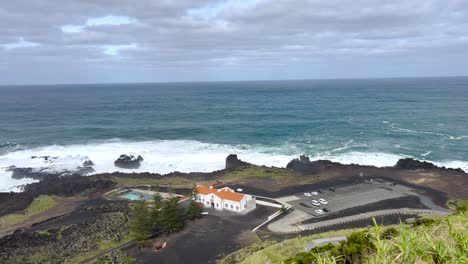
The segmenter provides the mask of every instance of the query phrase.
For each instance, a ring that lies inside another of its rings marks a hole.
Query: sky
[[[0,0],[0,85],[15,84],[158,82],[299,79],[361,78],[431,76],[468,76],[468,0],[224,0]]]

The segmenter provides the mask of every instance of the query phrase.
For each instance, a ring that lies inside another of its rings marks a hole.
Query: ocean
[[[347,164],[351,163],[380,166],[393,166],[400,158],[411,157],[450,167],[468,170],[468,78],[420,78],[341,80],[262,81],[242,82],[123,84],[23,86],[0,86],[0,191],[17,191],[20,185],[33,181],[29,179],[13,180],[6,168],[10,166],[39,168],[52,171],[77,168],[86,157],[94,162],[96,173],[118,171],[113,162],[121,154],[139,154],[145,159],[139,169],[128,171],[165,173],[172,172],[211,171],[223,168],[226,156],[231,153],[238,154],[240,159],[259,165],[285,166],[293,158],[304,153],[314,159],[327,159]],[[52,163],[30,157],[44,155],[56,157]]]

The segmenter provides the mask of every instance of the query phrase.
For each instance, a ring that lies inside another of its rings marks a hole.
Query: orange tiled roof
[[[198,185],[197,188],[197,193],[205,195],[210,194],[214,194],[220,198],[225,200],[229,200],[239,202],[244,198],[244,194],[237,193],[230,189],[226,188],[219,189],[211,188],[202,185]]]

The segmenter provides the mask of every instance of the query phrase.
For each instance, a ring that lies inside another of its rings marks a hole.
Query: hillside
[[[294,238],[275,243],[270,243],[261,242],[233,253],[218,263],[242,263],[246,264],[269,263],[301,264],[318,263],[370,263],[374,264],[389,263],[468,263],[468,204],[466,200],[453,203],[452,208],[457,212],[448,216],[436,218],[421,218],[410,223],[387,227],[376,224],[372,227],[362,229],[337,231],[325,234]],[[330,244],[314,248],[308,252],[301,252],[308,241],[321,237],[346,235],[348,241],[343,241],[336,245]]]

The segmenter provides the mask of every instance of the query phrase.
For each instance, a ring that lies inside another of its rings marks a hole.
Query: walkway
[[[330,243],[335,245],[339,243],[341,241],[346,240],[346,237],[344,236],[336,236],[338,237],[334,237],[322,238],[309,241],[307,245],[305,246],[304,251],[304,252],[308,252],[313,248],[325,245],[330,244]]]

